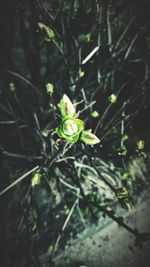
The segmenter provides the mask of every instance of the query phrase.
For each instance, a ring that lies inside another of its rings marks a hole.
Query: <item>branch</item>
[[[39,168],[38,164],[37,166],[33,168],[21,176],[15,181],[3,190],[0,192],[0,197],[9,190],[13,187],[15,186],[24,179],[32,173],[38,170]]]

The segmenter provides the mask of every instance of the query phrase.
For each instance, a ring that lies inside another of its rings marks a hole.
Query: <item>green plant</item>
[[[73,144],[78,141],[78,139],[89,145],[93,145],[99,143],[100,141],[98,137],[92,133],[90,132],[92,131],[91,129],[87,130],[84,130],[84,122],[81,120],[77,118],[76,114],[75,109],[72,103],[66,94],[64,94],[62,98],[58,104],[61,116],[61,120],[60,125],[56,128],[56,132],[58,135],[60,137],[64,139],[71,144]]]
[[[1,40],[0,59],[0,169],[1,176],[0,189],[0,202],[1,212],[0,229],[1,265],[28,266],[53,266],[51,260],[59,248],[64,249],[65,245],[69,239],[74,237],[84,229],[96,223],[105,226],[110,218],[137,238],[141,235],[136,229],[132,229],[118,213],[125,213],[122,209],[129,209],[134,206],[144,187],[148,189],[150,175],[146,173],[145,160],[149,151],[149,122],[145,115],[149,113],[149,66],[148,62],[149,54],[149,41],[147,35],[149,31],[149,15],[143,2],[121,0],[111,1],[75,1],[37,0],[15,1],[5,0],[0,10]],[[135,160],[136,164],[129,168],[130,164]],[[57,107],[57,99],[61,99]],[[64,92],[68,94],[61,98]],[[59,121],[57,111],[60,112]],[[68,95],[73,102],[69,100]]]

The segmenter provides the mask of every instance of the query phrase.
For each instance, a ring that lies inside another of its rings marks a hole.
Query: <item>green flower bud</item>
[[[49,83],[47,85],[46,83],[46,88],[47,94],[52,95],[54,91],[54,89],[53,84]]]
[[[50,42],[55,36],[55,35],[52,29],[44,24],[40,22],[39,21],[38,26],[42,32],[42,33],[44,37],[45,41]]]
[[[122,145],[118,148],[118,155],[122,156],[126,156],[128,151],[127,150],[126,146],[124,144]]]
[[[74,120],[68,119],[69,120],[65,120],[63,123],[63,130],[64,134],[69,135],[67,136],[71,136],[77,133],[78,129],[77,124]]]
[[[73,117],[66,117],[61,123],[59,127],[56,128],[56,132],[58,135],[60,137],[64,139],[70,143],[70,144],[74,144],[79,138],[79,136],[81,132],[84,128],[84,122],[81,120],[77,119]]]
[[[95,118],[99,117],[99,113],[97,111],[93,111],[92,113],[91,111],[91,115],[94,119]]]
[[[136,143],[136,149],[137,151],[145,149],[144,148],[144,144],[145,146],[144,141],[145,140],[138,140]]]
[[[31,184],[33,188],[34,186],[40,184],[41,180],[41,174],[39,172],[35,172],[33,176],[32,177]]]
[[[80,70],[79,73],[79,77],[82,78],[85,74],[85,72]]]
[[[116,103],[117,101],[117,95],[113,94],[111,94],[108,98],[108,100],[112,103]]]

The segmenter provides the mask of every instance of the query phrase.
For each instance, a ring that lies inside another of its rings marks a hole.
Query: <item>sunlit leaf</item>
[[[93,145],[99,143],[100,141],[98,137],[90,132],[89,130],[84,130],[81,135],[81,138],[80,139],[84,142],[89,145]]]
[[[58,106],[60,110],[61,116],[64,118],[68,116],[73,117],[75,114],[75,109],[71,101],[67,95],[65,93],[62,98],[58,104]]]

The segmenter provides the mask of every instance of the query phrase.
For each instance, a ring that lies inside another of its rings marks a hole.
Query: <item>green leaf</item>
[[[113,94],[111,94],[108,98],[109,102],[114,103],[118,102],[117,101],[117,95]]]
[[[118,189],[116,194],[118,199],[123,199],[128,197],[128,192],[126,188],[124,187]]]
[[[78,38],[79,42],[89,42],[91,39],[91,34],[89,33],[85,35],[85,34],[78,35],[80,36]]]
[[[125,145],[121,145],[119,149],[118,150],[118,155],[125,156],[127,155],[127,149]]]
[[[50,42],[55,36],[55,35],[52,29],[44,24],[40,22],[39,21],[38,26],[40,29],[44,37],[45,41]]]
[[[127,138],[129,138],[127,134],[126,134],[124,135],[123,135],[121,139],[123,142],[127,140],[129,139]]]
[[[73,119],[76,121],[78,128],[78,132],[80,133],[84,128],[85,123],[81,120],[79,119]]]
[[[131,177],[130,173],[126,171],[126,172],[123,173],[121,177],[122,180],[125,181],[129,180]]]
[[[35,172],[35,173],[32,178],[31,182],[31,186],[34,187],[36,185],[40,184],[41,180],[41,174],[39,172]]]
[[[81,138],[80,139],[84,142],[89,145],[93,145],[99,143],[100,142],[99,138],[95,135],[91,133],[91,130],[84,130],[81,135]]]
[[[73,117],[75,114],[75,109],[71,101],[67,95],[65,93],[62,98],[58,104],[58,106],[60,110],[61,116],[64,118],[68,116]]]

